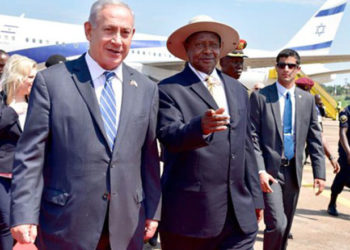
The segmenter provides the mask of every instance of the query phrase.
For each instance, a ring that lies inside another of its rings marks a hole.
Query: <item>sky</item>
[[[150,1],[140,0],[124,0],[134,10],[135,16],[135,26],[137,32],[168,36],[176,29],[186,24],[194,16],[202,14],[208,15],[235,28],[239,32],[240,36],[248,42],[248,48],[270,50],[275,50],[283,47],[306,22],[321,6],[326,0],[201,0],[154,0]],[[0,14],[18,16],[25,13],[25,17],[77,24],[82,24],[87,20],[90,7],[95,0],[0,0],[1,5]],[[331,49],[331,54],[350,54],[350,33],[348,28],[350,23],[350,7],[348,3],[339,29]],[[339,75],[334,83],[341,84],[347,81],[350,82],[350,74],[345,75]],[[327,65],[327,67],[334,69],[350,68],[350,63],[346,64],[340,64]]]

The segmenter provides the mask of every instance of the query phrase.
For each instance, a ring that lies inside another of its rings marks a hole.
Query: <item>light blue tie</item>
[[[283,121],[284,127],[283,126],[284,138],[284,151],[285,157],[289,160],[293,158],[294,156],[294,140],[292,132],[292,104],[289,92],[287,92],[286,97],[284,109]]]
[[[100,108],[102,119],[104,123],[104,126],[106,134],[108,139],[108,143],[111,151],[113,150],[114,143],[117,132],[116,123],[116,100],[114,91],[112,87],[112,79],[115,78],[115,73],[106,71],[104,74],[106,79],[103,90],[102,91],[100,99]]]

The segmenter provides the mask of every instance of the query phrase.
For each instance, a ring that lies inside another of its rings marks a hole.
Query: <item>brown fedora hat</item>
[[[215,33],[219,35],[221,39],[221,45],[220,58],[223,57],[236,48],[239,41],[239,35],[237,31],[231,27],[225,24],[215,21],[211,17],[203,15],[194,17],[190,20],[188,24],[178,29],[172,33],[169,37],[167,41],[167,47],[170,52],[175,56],[188,62],[187,54],[184,45],[184,43],[189,36],[195,33],[200,32],[211,32]]]

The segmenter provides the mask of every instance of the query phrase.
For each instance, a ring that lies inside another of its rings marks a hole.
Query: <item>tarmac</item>
[[[350,189],[345,187],[342,193],[338,196],[337,207],[340,216],[336,217],[328,215],[327,208],[330,197],[330,187],[334,178],[333,169],[328,159],[326,159],[326,171],[327,175],[325,191],[316,197],[313,187],[313,178],[311,165],[307,163],[304,167],[302,186],[297,209],[291,231],[293,235],[294,239],[288,241],[288,250],[350,250]],[[338,155],[337,151],[338,147],[339,133],[338,121],[334,121],[326,118],[323,122],[323,126],[326,139],[334,156]],[[262,220],[259,225],[259,231],[254,249],[261,250],[262,248],[264,224]],[[143,250],[155,249],[160,250],[159,242],[157,247],[152,248],[147,244]]]

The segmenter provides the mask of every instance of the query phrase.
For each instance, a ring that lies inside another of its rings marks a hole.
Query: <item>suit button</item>
[[[104,199],[102,200],[108,200],[109,196],[109,194],[108,193],[104,193],[102,198]]]
[[[236,158],[235,154],[231,154],[231,158],[234,159]]]

